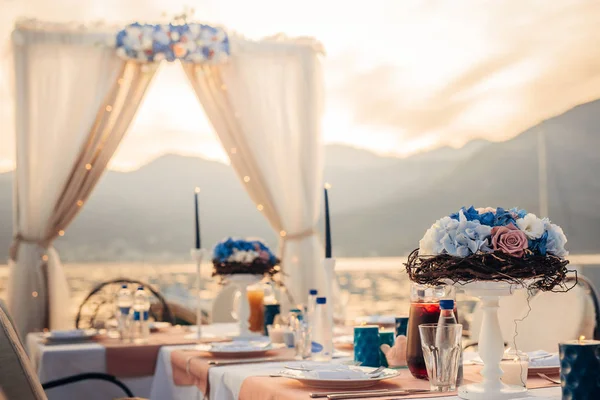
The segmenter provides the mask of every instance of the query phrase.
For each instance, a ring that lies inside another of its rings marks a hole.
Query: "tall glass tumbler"
[[[439,392],[447,392],[456,390],[458,366],[461,351],[462,329],[462,325],[458,324],[445,326],[438,328],[437,324],[423,324],[419,326],[422,348],[431,390]]]

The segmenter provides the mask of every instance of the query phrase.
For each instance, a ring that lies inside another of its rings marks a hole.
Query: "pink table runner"
[[[182,386],[196,386],[204,395],[208,394],[209,386],[208,374],[211,367],[207,362],[216,360],[229,361],[235,361],[230,358],[215,358],[204,352],[196,351],[174,350],[171,354],[171,362],[173,373],[173,378],[175,385]],[[294,350],[284,349],[275,351],[267,352],[264,357],[270,358],[274,358],[273,362],[289,360],[294,356]],[[219,368],[227,368],[225,367],[216,367]],[[251,368],[252,364],[248,366]]]
[[[259,376],[247,378],[243,383],[240,392],[239,400],[304,400],[309,399],[309,393],[322,392],[327,390],[312,388],[302,385],[300,382],[285,378],[278,378]],[[415,379],[407,369],[403,369],[397,378],[384,381],[373,387],[373,389],[389,389],[393,390],[406,389],[429,389],[429,381]],[[464,370],[466,384],[481,381],[482,377],[479,373],[481,367],[477,366],[466,366]],[[550,382],[538,377],[529,377],[526,385],[531,389],[558,386]],[[402,396],[402,399],[442,397],[456,395],[456,391],[449,393],[433,393],[417,394]],[[383,400],[399,397],[396,395],[377,399]]]
[[[197,343],[221,341],[226,341],[227,339],[219,339],[213,338],[202,340],[184,338],[190,333],[180,327],[173,327],[159,332],[151,333],[146,343],[138,344],[123,342],[119,340],[106,337],[99,338],[95,340],[106,348],[106,369],[107,373],[122,378],[130,377],[153,376],[160,347],[169,345],[193,344]]]
[[[292,379],[261,376],[253,376],[244,380],[239,395],[239,400],[305,400],[309,398],[308,394],[326,390],[307,387],[299,382]],[[176,350],[171,353],[171,362],[173,369],[174,384],[183,386],[195,385],[205,395],[209,393],[208,381],[209,367],[208,362],[212,358],[197,358],[203,355],[199,352],[187,352]],[[400,371],[399,377],[384,381],[373,387],[373,389],[429,389],[429,382],[422,380],[415,379],[407,369]],[[469,383],[481,381],[480,366],[465,366],[465,381]],[[538,377],[529,377],[527,383],[528,388],[532,389],[559,386]],[[416,394],[402,397],[407,399],[440,397],[456,395],[456,391],[451,393],[434,393]],[[388,397],[397,399],[397,395]],[[379,399],[384,400],[389,398],[384,397]]]

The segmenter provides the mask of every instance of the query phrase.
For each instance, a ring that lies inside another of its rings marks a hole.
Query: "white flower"
[[[547,252],[552,254],[558,257],[565,257],[568,255],[568,251],[564,248],[567,241],[567,239],[561,227],[557,225],[548,223],[547,228],[548,234],[546,246]]]
[[[528,213],[522,218],[516,220],[517,227],[526,234],[529,239],[535,239],[539,238],[543,235],[545,230],[545,226],[544,221],[540,219],[534,214]]]
[[[174,41],[179,41],[180,37],[179,33],[175,31],[171,31],[171,40]]]
[[[441,254],[444,248],[442,244],[442,241],[449,231],[455,231],[458,226],[459,222],[449,217],[444,217],[433,224],[426,232],[424,236],[419,243],[419,255],[436,255]]]
[[[247,263],[252,263],[259,256],[258,252],[254,251],[246,251],[235,249],[234,249],[232,255],[228,257],[227,261],[232,262],[237,262],[246,264]]]

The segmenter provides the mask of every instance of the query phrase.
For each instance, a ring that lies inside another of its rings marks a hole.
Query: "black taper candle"
[[[199,213],[198,196],[199,192],[199,188],[196,188],[194,192],[195,206],[195,246],[196,250],[201,248],[200,226]]]
[[[330,217],[329,212],[328,190],[326,186],[324,189],[325,209],[325,258],[332,258],[331,235]]]

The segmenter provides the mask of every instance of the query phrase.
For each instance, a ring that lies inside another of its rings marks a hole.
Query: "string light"
[[[84,203],[82,200],[78,200],[77,202],[77,206],[79,207],[83,206],[83,202]]]
[[[65,234],[64,230],[59,230],[58,233],[60,237],[61,235],[61,237],[65,235]]]
[[[48,255],[43,255],[42,258],[43,261],[48,261],[49,258]]]
[[[105,109],[106,109],[107,112],[111,112],[112,111],[112,107],[111,105],[107,105]]]
[[[92,164],[89,164],[89,163],[85,165],[85,169],[88,170],[88,171],[92,169]]]
[[[263,206],[262,204],[258,204],[257,207],[258,210],[261,211],[265,208]]]
[[[280,230],[280,235],[281,237],[285,237],[287,235],[286,231],[282,230],[281,232]]]
[[[247,183],[250,181],[250,177],[248,176],[244,176],[243,179],[244,182]]]
[[[32,297],[36,298],[38,297],[38,293],[37,291],[33,291],[32,293]]]

